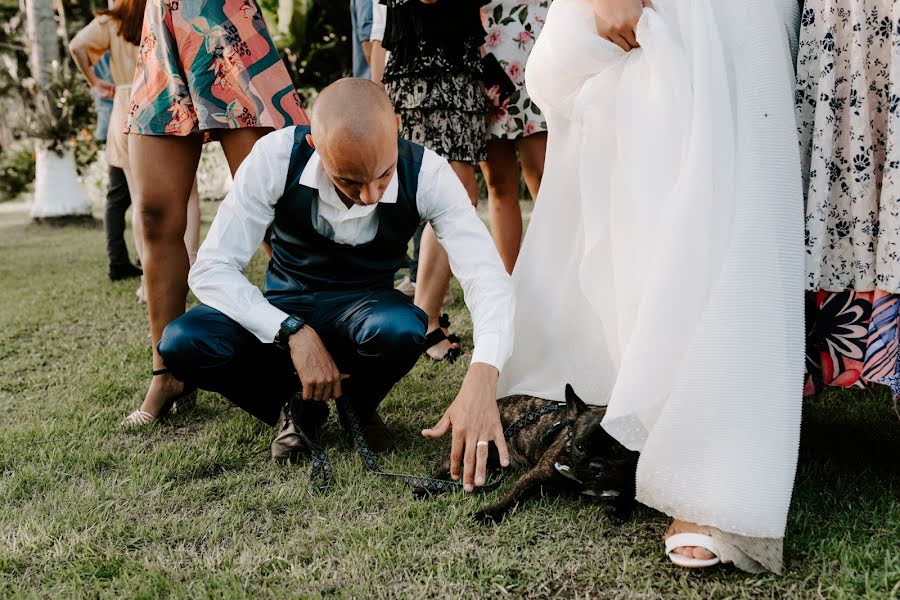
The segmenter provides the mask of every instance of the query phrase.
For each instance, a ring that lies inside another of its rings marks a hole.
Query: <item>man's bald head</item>
[[[374,204],[379,200],[392,176],[397,163],[397,141],[399,121],[388,96],[380,86],[368,80],[357,78],[345,78],[332,83],[321,91],[315,102],[312,113],[311,132],[308,141],[318,152],[326,171],[340,193],[355,204]]]
[[[387,134],[396,137],[397,133],[397,120],[391,101],[383,89],[372,81],[359,78],[345,78],[332,83],[321,91],[315,102],[312,120],[312,135],[319,145],[326,144],[332,141],[341,142],[349,138],[356,144],[363,144]]]

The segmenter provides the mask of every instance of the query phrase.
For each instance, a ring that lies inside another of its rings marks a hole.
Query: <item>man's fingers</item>
[[[486,478],[486,469],[489,450],[489,442],[481,440],[476,441],[476,453],[475,478],[474,482],[475,486],[481,486],[485,484]]]
[[[450,426],[450,419],[445,415],[441,419],[433,428],[422,430],[421,434],[425,437],[436,439],[441,437],[446,434]]]
[[[501,466],[505,468],[510,464],[508,447],[505,438],[502,424],[498,424],[497,430],[494,435],[494,441],[498,451]]]
[[[450,473],[453,480],[458,480],[460,476],[460,470],[464,447],[464,440],[462,436],[454,435],[451,445],[450,462]]]
[[[313,396],[314,390],[314,386],[306,383],[301,380],[302,390],[302,396],[303,400],[311,400]]]
[[[465,439],[463,474],[464,492],[473,492],[474,486],[476,459],[476,438]]]
[[[342,389],[340,381],[338,378],[332,385],[332,398],[337,399],[342,397]]]

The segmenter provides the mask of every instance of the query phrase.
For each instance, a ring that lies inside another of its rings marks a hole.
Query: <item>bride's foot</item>
[[[673,543],[678,541],[677,535],[687,543],[692,543],[704,542],[704,546],[696,545],[682,545],[671,547],[671,541],[667,546],[667,551],[674,562],[680,566],[710,566],[706,564],[698,564],[702,561],[718,561],[718,556],[710,549],[714,547],[714,541],[708,536],[702,533],[703,528],[695,524],[675,519],[671,524],[665,534],[664,539],[668,542],[671,538]],[[671,555],[682,557],[688,560],[682,562]]]
[[[170,411],[176,400],[183,404],[192,402],[197,390],[188,388],[185,384],[174,377],[167,370],[155,371],[146,395],[141,407],[130,414],[123,420],[122,425],[128,428],[134,428],[149,425],[156,421]]]

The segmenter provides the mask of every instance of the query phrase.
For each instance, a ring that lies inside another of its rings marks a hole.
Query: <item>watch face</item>
[[[293,333],[300,329],[304,325],[304,321],[298,317],[294,316],[290,316],[282,323],[282,328],[292,333]]]

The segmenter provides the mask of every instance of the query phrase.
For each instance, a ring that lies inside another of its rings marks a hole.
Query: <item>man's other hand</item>
[[[307,400],[325,401],[338,398],[342,396],[341,381],[350,376],[340,373],[332,357],[313,328],[307,324],[289,338],[289,343],[291,358],[302,384],[302,399]]]
[[[458,395],[435,427],[421,431],[423,436],[436,439],[446,434],[448,430],[452,430],[451,461],[450,473],[454,480],[459,480],[461,467],[465,492],[471,492],[475,487],[485,485],[489,443],[493,440],[499,452],[501,467],[509,466],[509,454],[496,401],[496,385],[500,373],[495,367],[482,363],[473,363],[468,370]]]

